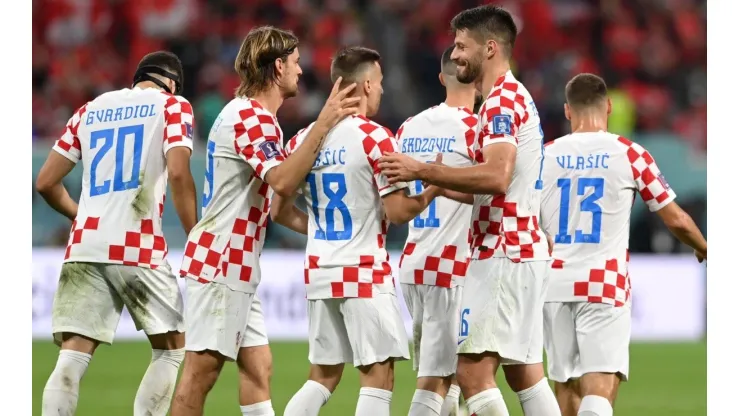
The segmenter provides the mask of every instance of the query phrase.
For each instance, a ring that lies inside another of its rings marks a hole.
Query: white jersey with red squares
[[[543,136],[538,113],[532,97],[523,85],[509,71],[497,80],[479,112],[479,138],[470,147],[478,162],[482,162],[482,149],[492,144],[507,143],[516,146],[516,161],[511,183],[505,195],[476,195],[472,218],[473,258],[507,257],[514,262],[546,260],[550,259],[546,238],[538,223],[542,185]]]
[[[156,268],[165,262],[167,247],[161,225],[167,182],[166,153],[174,147],[183,146],[192,149],[193,123],[192,107],[186,99],[152,88],[142,89],[137,87],[105,93],[78,109],[69,121],[62,136],[54,145],[53,150],[75,163],[81,161],[83,166],[83,180],[77,215],[73,222],[64,262],[86,262],[120,264]]]
[[[559,138],[545,147],[545,160],[543,176],[545,180],[542,209],[542,226],[554,240],[553,261],[547,300],[563,302],[583,301],[621,306],[630,300],[630,281],[628,272],[630,216],[635,194],[639,193],[651,211],[658,211],[677,197],[663,177],[651,155],[641,146],[622,137],[606,132],[592,133],[576,133]]]
[[[401,283],[434,285],[444,287],[453,287],[461,284],[467,270],[470,248],[470,223],[472,206],[441,197],[435,199],[424,212],[409,222],[409,232],[399,265],[401,269],[400,279]],[[459,167],[470,166],[474,163],[474,158],[468,146],[476,139],[477,116],[465,107],[451,107],[443,103],[428,109],[409,119],[399,128],[396,137],[401,152],[409,155],[417,160],[429,163],[434,161],[438,152],[443,154],[442,164]],[[416,181],[410,185],[412,195],[417,195],[423,191],[422,181]]]
[[[282,132],[275,117],[254,100],[246,98],[235,98],[225,106],[212,126],[207,144],[206,167],[201,219],[188,236],[180,274],[202,282],[219,282],[227,285],[233,290],[248,293],[254,293],[260,281],[260,270],[259,259],[264,243],[271,191],[265,180],[267,172],[284,160],[282,149]]]
[[[305,266],[305,281],[308,299],[345,298],[368,298],[380,293],[393,293],[395,288],[388,254],[385,247],[387,224],[381,198],[395,191],[401,190],[405,192],[406,183],[390,185],[377,166],[382,152],[398,152],[394,137],[389,130],[363,116],[348,116],[338,123],[328,134],[311,171],[301,189],[308,207],[309,222]],[[286,147],[286,151],[289,155],[301,144],[313,125],[312,124],[292,138]]]

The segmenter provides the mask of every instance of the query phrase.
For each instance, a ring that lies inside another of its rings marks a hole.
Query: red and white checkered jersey
[[[393,293],[395,288],[388,254],[385,247],[387,224],[381,198],[395,191],[407,188],[405,183],[390,185],[377,166],[383,152],[398,152],[395,139],[389,130],[363,116],[348,116],[338,123],[327,135],[313,167],[300,191],[305,197],[308,209],[309,222],[304,275],[308,299],[345,298],[368,298],[380,293]],[[290,154],[301,144],[313,125],[312,124],[292,138],[286,147],[286,153]]]
[[[466,272],[470,251],[470,223],[472,206],[449,199],[440,197],[434,200],[424,212],[409,222],[409,230],[407,240],[399,263],[401,283],[434,285],[448,288],[460,285]],[[475,162],[468,146],[476,140],[477,116],[465,107],[451,107],[443,103],[430,108],[407,120],[399,129],[396,136],[400,151],[422,162],[433,162],[439,152],[443,154],[442,164],[459,167],[470,166]],[[423,191],[421,180],[410,184],[411,194],[417,195]]]
[[[479,112],[479,137],[470,147],[477,161],[482,162],[482,148],[499,143],[508,143],[517,147],[515,166],[511,183],[505,195],[476,195],[472,218],[473,258],[507,257],[514,262],[550,260],[547,240],[538,223],[542,184],[543,134],[538,113],[532,97],[523,85],[509,71],[497,80]]]
[[[89,262],[132,265],[151,268],[156,268],[165,262],[167,247],[161,225],[167,183],[166,154],[172,148],[182,146],[192,149],[194,125],[192,107],[186,99],[155,89],[127,88],[102,94],[77,110],[67,124],[63,134],[55,143],[53,150],[75,163],[81,161],[83,166],[83,178],[77,216],[73,222],[64,262]]]
[[[188,236],[180,274],[202,282],[219,282],[227,285],[233,290],[248,293],[254,293],[260,281],[259,257],[263,248],[269,211],[269,200],[272,192],[265,180],[267,172],[284,160],[282,149],[282,132],[275,117],[254,100],[246,98],[235,98],[225,106],[212,126],[207,144],[206,167],[201,219]]]
[[[643,147],[624,138],[607,132],[593,133],[576,133],[559,138],[545,147],[544,184],[542,211],[542,227],[554,238],[553,262],[547,300],[564,302],[583,301],[621,306],[629,301],[631,288],[628,270],[628,249],[631,209],[637,192],[651,211],[657,211],[675,199],[676,195],[664,179],[653,158]]]

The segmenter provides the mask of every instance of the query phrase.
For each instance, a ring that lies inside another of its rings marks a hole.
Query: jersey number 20
[[[112,191],[116,192],[139,188],[140,182],[140,175],[144,127],[143,123],[118,128],[116,132],[114,128],[92,131],[90,137],[90,149],[99,149],[93,157],[90,168],[90,197],[111,193],[111,179],[107,178],[98,184],[98,166],[105,156],[115,144],[114,174],[112,180]],[[133,136],[133,154],[131,159],[127,158],[125,154],[125,144],[129,136]],[[128,180],[124,180],[124,164],[129,160],[131,160],[131,173]]]
[[[602,210],[597,201],[603,197],[604,191],[604,178],[584,178],[582,177],[577,179],[577,195],[582,196],[586,194],[587,188],[593,188],[593,192],[582,200],[579,207],[581,212],[590,212],[592,216],[591,234],[586,234],[581,230],[575,230],[575,243],[587,243],[596,244],[600,243],[602,219]],[[572,236],[568,234],[568,228],[571,192],[571,178],[559,178],[557,184],[561,191],[559,222],[559,229],[558,233],[555,237],[555,243],[562,244],[572,244]]]
[[[344,173],[330,173],[316,174],[312,173],[307,175],[306,182],[309,186],[310,190],[312,204],[311,208],[315,217],[317,228],[314,237],[317,240],[327,240],[331,241],[344,240],[349,240],[352,235],[353,227],[351,215],[347,206],[343,199],[347,194],[346,179]],[[322,227],[321,214],[318,204],[318,186],[317,175],[321,180],[321,186],[324,194],[329,200],[324,211],[323,209],[325,227]],[[335,211],[339,211],[343,225],[341,230],[337,230],[335,218]]]

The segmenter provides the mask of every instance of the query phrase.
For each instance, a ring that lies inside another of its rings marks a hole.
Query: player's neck
[[[475,100],[474,91],[472,95],[465,91],[457,91],[448,89],[446,97],[445,104],[450,107],[464,107],[472,111],[474,104]]]
[[[357,106],[358,109],[355,115],[359,115],[365,117],[367,117],[367,98],[364,96],[362,96]]]
[[[492,62],[487,70],[484,71],[484,72],[479,90],[485,99],[486,99],[488,95],[498,79],[506,74],[510,69],[510,65],[507,59],[503,61]]]
[[[282,104],[284,99],[279,89],[275,87],[259,93],[252,97],[251,98],[257,101],[259,104],[273,115],[276,115],[278,110]]]
[[[150,81],[142,81],[144,82],[140,82],[135,85],[134,84],[134,88],[145,89],[156,89],[164,91],[161,87]]]
[[[577,114],[571,114],[571,129],[573,133],[590,133],[602,131],[607,131],[608,127],[607,119],[602,114],[598,114],[594,112],[585,112]]]

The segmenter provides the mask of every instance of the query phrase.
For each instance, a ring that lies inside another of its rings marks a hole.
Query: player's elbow
[[[397,209],[386,209],[386,217],[392,224],[397,225],[402,225],[407,223],[412,220],[416,216],[411,213],[403,210]]]
[[[57,184],[57,183],[42,175],[39,175],[36,180],[35,187],[36,191],[40,194],[43,195],[49,194]]]
[[[670,215],[663,218],[664,223],[668,229],[674,232],[680,232],[688,230],[690,228],[693,221],[689,215],[684,211],[682,209],[678,209]]]
[[[274,184],[270,184],[274,192],[283,197],[288,197],[292,196],[296,189],[296,186],[292,185],[288,183],[284,180],[277,180]]]

